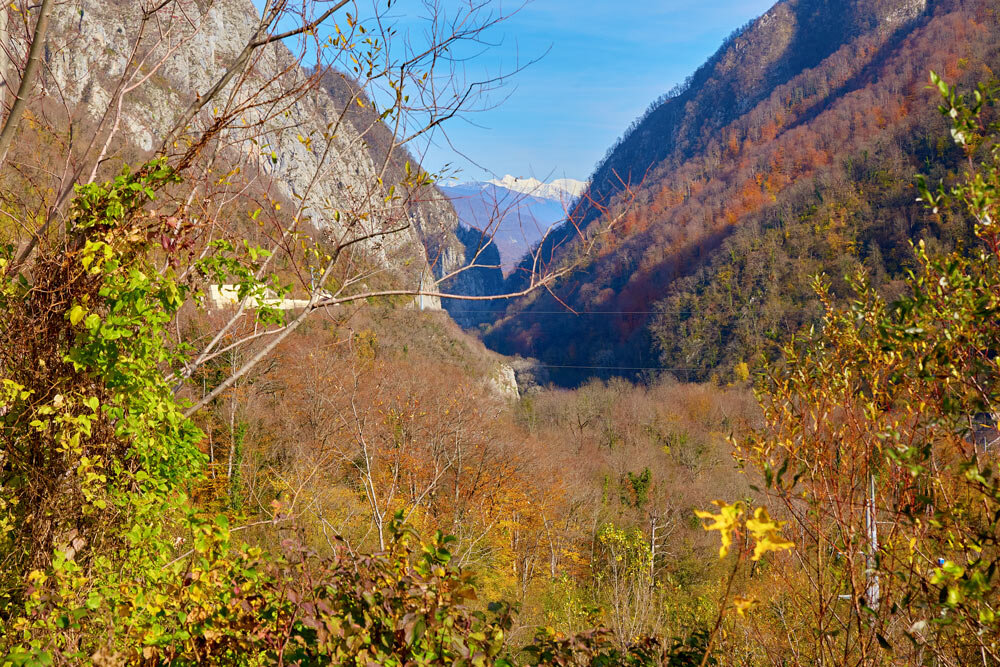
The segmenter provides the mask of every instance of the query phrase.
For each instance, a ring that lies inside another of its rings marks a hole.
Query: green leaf
[[[70,322],[73,326],[77,326],[84,318],[86,314],[86,310],[80,305],[76,305],[70,310],[69,317]]]

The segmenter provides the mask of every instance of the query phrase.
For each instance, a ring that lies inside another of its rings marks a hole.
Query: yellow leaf
[[[736,596],[733,601],[735,608],[740,616],[744,616],[748,612],[753,610],[759,605],[759,601],[755,599],[742,596]]]
[[[698,510],[694,511],[697,517],[711,522],[702,526],[707,531],[719,530],[722,543],[719,552],[719,557],[723,558],[727,555],[732,542],[733,533],[737,526],[737,522],[744,511],[743,504],[739,502],[730,505],[720,501],[713,501],[720,509],[720,513],[716,515],[709,512]]]
[[[793,542],[784,539],[779,531],[786,522],[773,521],[769,516],[766,508],[758,507],[754,513],[754,518],[747,520],[746,526],[756,542],[752,560],[757,561],[768,551],[780,551],[790,549],[794,546]]]
[[[79,305],[75,305],[71,310],[69,316],[70,321],[73,326],[77,325],[84,319],[86,312],[84,308]]]

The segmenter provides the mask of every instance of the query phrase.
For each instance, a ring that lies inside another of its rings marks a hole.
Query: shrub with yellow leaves
[[[719,503],[719,513],[698,513],[723,538],[722,556],[742,538],[739,562],[753,549],[743,583],[749,590],[768,591],[768,602],[744,594],[731,601],[742,618],[718,636],[729,656],[751,645],[756,654],[744,662],[793,665],[838,664],[1000,664],[1000,580],[1000,482],[990,441],[995,439],[1000,398],[1000,227],[1000,124],[994,120],[998,86],[982,86],[966,97],[932,75],[943,98],[942,113],[952,120],[954,141],[967,158],[968,173],[934,191],[920,182],[921,197],[936,215],[960,215],[969,220],[980,243],[937,257],[920,242],[913,247],[919,264],[902,299],[888,306],[861,273],[852,280],[858,296],[848,306],[837,305],[823,280],[816,278],[815,287],[826,308],[822,329],[796,337],[785,347],[783,364],[773,370],[760,392],[765,425],[738,446],[738,457],[749,472],[760,475],[769,507],[784,518],[777,522],[760,506],[748,520],[745,505]],[[794,544],[780,535],[784,523],[790,524]]]

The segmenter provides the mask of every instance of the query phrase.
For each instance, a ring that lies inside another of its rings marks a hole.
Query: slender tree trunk
[[[3,87],[0,91],[0,104],[4,110],[9,111],[13,101],[15,92],[14,88],[15,68],[14,63],[9,54],[13,54],[13,48],[10,29],[10,10],[3,8],[0,12],[0,58],[0,77]]]
[[[26,105],[26,99],[29,94],[40,63],[46,37],[53,1],[49,0],[42,0],[33,34],[27,62],[19,87],[9,113],[0,132],[0,165],[4,161]],[[4,28],[6,28],[6,11],[4,11]],[[3,30],[5,37],[7,31]]]

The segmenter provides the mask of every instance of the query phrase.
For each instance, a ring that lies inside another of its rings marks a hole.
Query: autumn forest
[[[16,0],[0,10],[0,617],[0,665],[558,665],[569,666],[1000,665],[1000,303],[1000,11],[988,0],[784,0],[731,34],[708,61],[636,119],[596,166],[584,191],[505,276],[495,240],[503,214],[475,228],[464,222],[417,155],[423,138],[492,104],[490,94],[514,84],[518,71],[483,80],[465,77],[464,49],[484,49],[490,29],[508,19],[497,3],[427,3],[422,32],[396,30],[408,3],[266,0]]]

